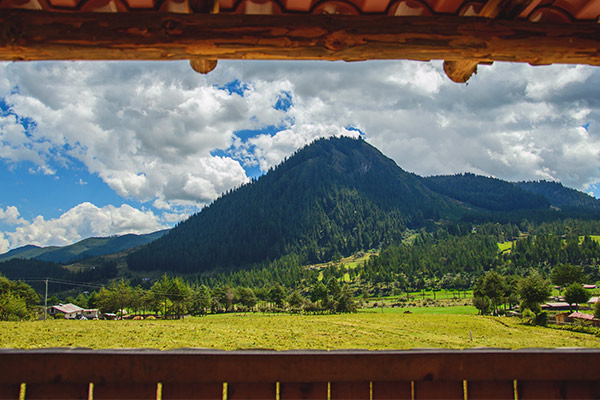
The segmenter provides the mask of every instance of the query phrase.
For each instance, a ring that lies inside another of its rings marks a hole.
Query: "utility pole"
[[[48,278],[46,278],[45,281],[45,291],[44,310],[44,321],[46,321],[47,315],[47,308],[48,290]]]

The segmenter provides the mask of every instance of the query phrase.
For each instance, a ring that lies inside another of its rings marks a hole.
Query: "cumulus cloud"
[[[374,61],[365,63],[224,61],[208,77],[194,73],[187,63],[56,63],[0,64],[0,90],[11,111],[0,116],[0,157],[11,162],[31,161],[42,173],[55,173],[59,167],[68,167],[75,158],[124,198],[133,198],[176,215],[186,215],[215,199],[220,193],[248,181],[243,167],[257,166],[264,172],[301,147],[320,137],[358,134],[352,128],[360,129],[368,140],[405,169],[423,175],[473,172],[511,180],[532,179],[558,180],[577,189],[585,189],[600,181],[600,70],[585,66],[561,66],[539,67],[502,63],[482,67],[467,85],[454,84],[444,75],[441,62]],[[231,82],[239,82],[234,91]]]
[[[7,206],[5,210],[0,207],[0,220],[6,224],[11,225],[22,225],[26,223],[24,219],[20,217],[20,214],[16,206]]]
[[[212,156],[212,150],[230,147],[234,129],[251,117],[253,106],[239,95],[230,93],[211,84],[202,75],[176,72],[184,70],[182,64],[171,64],[167,69],[156,64],[116,63],[33,63],[17,65],[4,64],[2,69],[13,85],[13,91],[4,98],[11,112],[0,119],[0,157],[12,162],[29,161],[35,164],[40,172],[53,173],[56,166],[68,166],[71,159],[81,161],[91,173],[95,173],[119,195],[145,201],[160,199],[166,202],[186,204],[190,202],[204,204],[231,187],[246,182],[247,178],[243,169],[236,160]],[[23,119],[33,122],[26,131],[21,123]]]
[[[63,213],[60,217],[46,220],[43,216],[39,215],[31,221],[19,220],[19,226],[12,232],[5,232],[0,237],[0,249],[16,248],[28,244],[43,246],[56,245],[61,246],[68,245],[88,237],[99,237],[131,233],[143,234],[167,228],[151,210],[139,210],[125,204],[118,207],[110,205],[102,207],[98,207],[91,203],[86,202],[78,205]],[[14,207],[7,207],[7,209],[15,210],[18,217],[18,210]]]
[[[252,146],[249,157],[259,164],[263,170],[308,141],[307,136],[317,137],[336,134],[350,125],[366,133],[366,139],[406,169],[424,175],[457,173],[467,171],[512,180],[555,179],[578,189],[585,189],[600,180],[600,130],[600,70],[586,66],[564,66],[532,67],[528,65],[499,63],[489,67],[483,66],[467,85],[454,84],[445,77],[440,62],[424,63],[410,62],[324,63],[278,63],[258,62],[244,65],[243,69],[236,64],[229,66],[247,81],[286,82],[293,104],[287,114],[293,123],[274,135],[261,135],[246,141]]]
[[[0,233],[0,254],[6,253],[10,248],[10,243],[5,238],[3,233],[1,231]]]

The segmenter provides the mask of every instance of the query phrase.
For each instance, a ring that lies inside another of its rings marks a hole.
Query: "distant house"
[[[596,289],[597,286],[594,284],[585,284],[583,285],[584,289],[592,290],[590,289]]]
[[[591,305],[594,304],[598,303],[599,299],[599,296],[594,296],[590,298],[587,303]]]
[[[555,323],[559,325],[563,325],[567,323],[572,322],[572,319],[569,318],[569,312],[563,312],[555,315]]]
[[[61,304],[50,307],[49,312],[48,312],[50,316],[54,317],[59,314],[63,314],[65,319],[75,319],[82,315],[84,309],[71,303],[65,304]]]
[[[581,313],[579,312],[575,312],[571,314],[568,317],[583,324],[596,326],[600,326],[600,319],[595,318],[594,315]]]
[[[568,303],[564,302],[548,302],[550,303],[543,304],[541,307],[542,309],[547,311],[552,310],[570,310],[571,306]]]
[[[99,319],[99,310],[97,309],[85,309],[82,311],[82,315],[88,319]]]

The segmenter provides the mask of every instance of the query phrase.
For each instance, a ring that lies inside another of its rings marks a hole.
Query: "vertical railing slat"
[[[34,400],[41,399],[45,400],[62,399],[70,399],[68,400],[78,399],[87,400],[88,398],[89,384],[50,383],[37,384],[26,384],[26,394],[25,398],[28,400]]]
[[[321,400],[327,399],[327,382],[303,383],[282,383],[280,385],[280,400]]]
[[[515,399],[514,386],[514,381],[510,380],[511,381],[469,381],[467,384],[468,400],[502,400]]]
[[[396,399],[409,400],[412,398],[411,389],[411,382],[373,382],[373,400],[387,400]]]
[[[276,400],[276,383],[234,383],[228,382],[227,389],[227,400],[264,400],[269,399]]]
[[[363,382],[331,382],[330,390],[331,398],[333,400],[343,399],[366,400],[370,400],[370,386],[371,386],[369,381],[365,381]]]
[[[162,400],[186,399],[203,400],[215,399],[222,400],[223,394],[223,383],[214,383],[198,384],[194,383],[186,384],[175,384],[163,383],[162,390]]]
[[[153,384],[142,384],[130,383],[126,384],[118,383],[95,383],[94,386],[93,396],[94,400],[132,399],[155,399],[157,396],[157,383]]]
[[[447,399],[464,400],[463,382],[461,381],[415,381],[415,399]]]

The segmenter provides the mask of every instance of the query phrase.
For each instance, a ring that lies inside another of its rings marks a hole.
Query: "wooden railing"
[[[342,351],[236,351],[232,352],[188,349],[171,351],[137,350],[46,349],[42,350],[0,350],[0,398],[21,399],[243,399],[443,399],[600,399],[600,351],[587,349],[529,350],[476,350]]]

